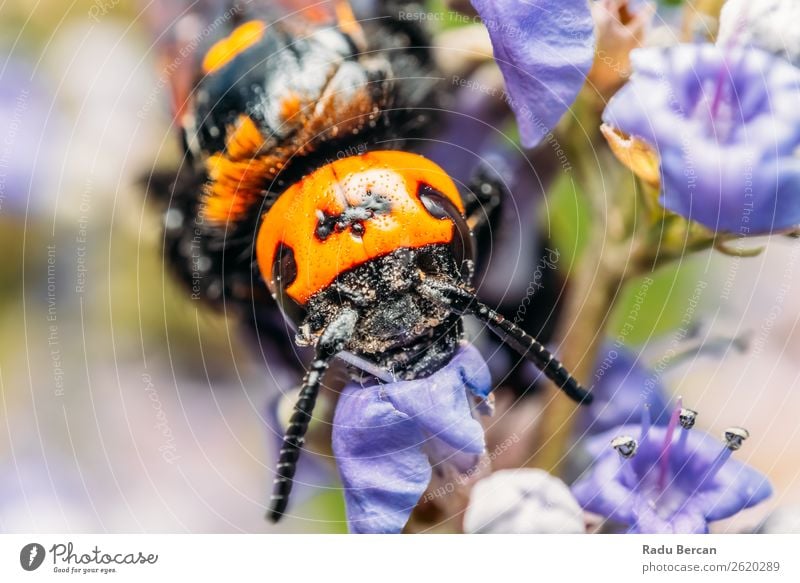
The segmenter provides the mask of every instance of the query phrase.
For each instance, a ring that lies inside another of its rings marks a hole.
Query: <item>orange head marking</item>
[[[462,214],[464,209],[458,190],[448,175],[436,164],[418,155],[396,151],[379,151],[338,160],[320,168],[284,192],[265,215],[257,239],[256,250],[259,267],[274,293],[280,283],[284,293],[300,305],[305,305],[310,297],[329,286],[338,275],[345,271],[402,248],[419,248],[429,245],[450,243],[454,237],[454,222],[429,210],[419,193],[431,190],[441,195]],[[291,251],[296,271],[291,282],[276,282],[273,276],[276,260],[283,259],[278,254],[280,249]]]

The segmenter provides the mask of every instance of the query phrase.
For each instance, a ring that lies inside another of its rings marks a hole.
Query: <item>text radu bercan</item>
[[[644,544],[642,547],[642,555],[716,555],[718,550],[714,547],[697,547],[678,544],[674,545],[650,545]]]

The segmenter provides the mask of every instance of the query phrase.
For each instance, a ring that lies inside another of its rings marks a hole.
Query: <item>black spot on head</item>
[[[293,249],[281,241],[278,246],[273,264],[272,277],[275,286],[285,288],[291,285],[295,280],[297,276],[297,266]]]
[[[351,230],[352,234],[357,237],[363,237],[365,230],[365,226],[363,222],[356,222],[352,224]]]
[[[298,327],[305,317],[305,308],[297,303],[286,293],[286,289],[296,280],[298,273],[298,268],[292,248],[281,241],[278,245],[272,269],[272,277],[270,283],[270,290],[283,313],[294,326]]]
[[[467,281],[471,281],[474,261],[474,246],[473,235],[463,215],[451,200],[447,198],[444,194],[427,183],[421,182],[417,191],[417,195],[429,214],[435,218],[442,220],[450,220],[453,225],[453,234],[450,244],[450,250],[456,263],[461,271],[463,279]],[[425,266],[421,266],[424,271]]]
[[[421,182],[417,191],[417,195],[427,211],[435,218],[440,219],[448,219],[452,218],[452,209],[448,209],[448,205],[452,208],[452,203],[448,200],[444,194],[427,183]]]
[[[320,241],[324,241],[334,233],[339,233],[351,229],[352,234],[358,237],[363,236],[365,229],[365,222],[379,215],[387,214],[392,211],[390,201],[383,197],[368,191],[361,202],[357,205],[347,206],[339,215],[329,215],[320,210],[315,234]]]
[[[315,232],[315,237],[321,241],[325,241],[332,235],[336,228],[338,217],[326,214],[320,211],[321,216],[318,220]]]

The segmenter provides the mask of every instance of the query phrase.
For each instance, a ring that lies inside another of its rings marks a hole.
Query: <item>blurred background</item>
[[[153,170],[177,164],[180,152],[153,33],[142,13],[143,4],[131,0],[59,1],[6,0],[0,7],[0,358],[0,532],[265,532],[274,528],[264,520],[276,443],[270,417],[281,394],[295,388],[299,374],[267,344],[242,331],[235,319],[206,309],[171,279],[160,252],[162,218],[147,200],[142,182]],[[778,238],[756,259],[743,260],[707,253],[659,274],[625,342],[653,366],[673,347],[691,351],[691,338],[720,339],[720,352],[670,366],[662,373],[663,384],[702,414],[699,424],[716,432],[732,424],[747,427],[753,436],[737,457],[770,476],[777,492],[768,502],[714,528],[727,532],[753,528],[776,507],[800,507],[800,245]],[[304,480],[308,485],[295,502],[295,517],[280,526],[283,531],[345,532],[344,514],[335,471],[325,461],[305,468]],[[587,219],[572,189],[556,175],[550,204],[519,219],[520,225],[542,221],[564,257],[558,265],[565,276],[582,244],[580,222]],[[536,425],[535,399],[489,428],[496,441]],[[618,330],[636,300],[633,288],[617,316]],[[511,466],[520,463],[512,450],[496,463]],[[667,11],[657,21],[668,30]],[[680,332],[690,320],[690,338]]]

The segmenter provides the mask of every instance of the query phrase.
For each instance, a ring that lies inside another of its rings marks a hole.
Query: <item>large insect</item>
[[[385,381],[424,378],[447,364],[463,339],[462,317],[474,315],[577,402],[588,403],[591,397],[540,342],[476,298],[471,283],[475,267],[474,236],[487,228],[503,198],[502,180],[479,167],[469,189],[462,194],[444,169],[413,150],[411,139],[430,131],[439,91],[424,29],[417,21],[401,18],[400,13],[422,10],[405,2],[381,2],[380,12],[355,16],[348,2],[336,0],[308,8],[302,0],[287,2],[301,10],[281,12],[256,3],[234,4],[217,19],[216,39],[196,60],[199,73],[176,84],[175,105],[183,129],[186,163],[168,191],[170,201],[165,216],[165,243],[169,257],[195,293],[212,301],[242,302],[260,308],[275,301],[296,331],[296,343],[313,347],[315,355],[309,366],[280,451],[269,517],[276,522],[285,513],[298,460],[324,374],[335,357],[343,359],[354,377],[373,376]]]

